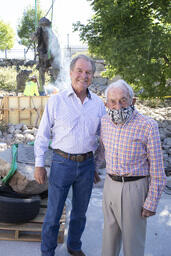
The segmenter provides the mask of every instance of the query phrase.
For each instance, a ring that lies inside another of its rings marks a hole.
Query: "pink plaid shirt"
[[[164,170],[161,146],[160,139],[157,122],[150,118],[142,115],[135,109],[131,118],[126,123],[119,125],[115,125],[111,120],[108,114],[102,117],[101,126],[101,139],[103,143],[105,151],[106,167],[107,173],[122,176],[150,176],[150,181],[148,194],[143,207],[151,211],[156,212],[157,205],[166,182],[166,178]]]

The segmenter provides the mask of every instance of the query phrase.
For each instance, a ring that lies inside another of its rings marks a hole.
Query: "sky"
[[[88,1],[86,0],[54,0],[53,15],[53,25],[52,29],[54,28],[57,33],[58,38],[61,44],[64,48],[69,43],[70,46],[80,46],[84,43],[80,42],[78,33],[72,31],[72,23],[79,21],[84,24],[86,24],[87,20],[91,18],[93,12]],[[35,0],[0,0],[1,4],[0,13],[0,20],[11,25],[16,33],[16,27],[20,20],[23,14],[24,9],[29,6],[35,7]],[[42,11],[43,9],[47,13],[52,4],[52,0],[39,0]],[[51,10],[47,18],[51,19]],[[14,48],[18,48],[19,47],[16,42]]]

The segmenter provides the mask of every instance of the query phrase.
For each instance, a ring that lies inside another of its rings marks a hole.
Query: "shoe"
[[[78,251],[75,251],[69,248],[67,248],[68,251],[71,255],[76,256],[86,256],[83,252],[82,250]]]

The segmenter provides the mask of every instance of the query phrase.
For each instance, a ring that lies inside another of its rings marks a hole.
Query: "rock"
[[[12,134],[16,131],[15,130],[14,126],[10,126],[8,129],[8,132]]]
[[[164,144],[167,144],[170,148],[171,146],[171,137],[168,137],[164,139]]]
[[[33,194],[39,194],[47,190],[48,188],[48,180],[46,180],[45,184],[39,184],[35,181],[34,176],[34,165],[31,165],[19,163],[17,165],[17,171],[12,178],[9,183],[9,184],[13,189],[15,191],[19,193],[23,193],[32,195]],[[48,175],[49,173],[49,168],[45,168],[48,169]]]
[[[2,137],[6,137],[8,134],[5,130],[2,135],[4,136]]]
[[[16,131],[17,130],[21,130],[23,126],[23,124],[21,123],[17,124],[15,126]]]
[[[25,138],[23,134],[17,133],[19,134],[15,134],[15,143],[17,143],[24,142]]]
[[[168,166],[168,154],[166,153],[163,154],[163,159],[166,164],[164,165],[167,166]]]
[[[32,133],[35,137],[37,135],[38,129],[37,128],[33,128],[32,131],[34,133]]]
[[[166,137],[165,134],[161,128],[160,131],[160,138],[162,142],[165,138]]]
[[[31,129],[27,129],[23,131],[23,134],[33,134],[33,131]]]
[[[25,134],[24,138],[25,136],[25,142],[30,142],[35,140],[35,139],[34,135],[30,134],[26,133],[28,134]]]
[[[24,124],[22,128],[23,131],[28,130],[28,129],[27,125]]]
[[[94,77],[93,82],[94,85],[97,86],[106,85],[103,89],[104,91],[107,86],[108,80],[107,78],[99,77]]]
[[[6,137],[6,140],[8,144],[12,144],[13,140],[13,135],[12,134],[8,134]]]
[[[30,195],[35,194],[39,194],[47,190],[48,188],[48,180],[46,180],[45,184],[39,184],[35,181],[34,176],[34,165],[35,164],[21,162],[17,161],[17,170],[10,180],[9,184],[13,190],[19,193],[29,194]],[[11,167],[12,157],[11,152],[11,148],[6,150],[2,152],[0,152],[0,175],[1,177],[5,177],[8,173]],[[33,154],[33,146],[31,146],[27,145],[28,152]],[[50,170],[49,166],[46,166],[46,168],[48,176],[49,176],[49,172]],[[32,156],[31,155],[31,159],[34,163],[34,160]],[[23,150],[22,146],[20,150]],[[27,156],[24,157],[27,159]],[[18,151],[18,155],[20,151]],[[20,156],[17,157],[20,158]],[[22,145],[18,146],[19,147]]]
[[[170,131],[171,134],[171,124],[167,126],[167,130]]]
[[[0,158],[0,175],[1,177],[5,177],[8,173],[11,167],[11,164],[8,162]]]
[[[21,134],[22,133],[21,130],[17,129],[14,131],[14,134]]]
[[[168,151],[170,148],[170,146],[166,144],[163,144],[162,148],[163,146],[163,150],[164,149]]]
[[[8,146],[7,147],[7,143],[0,142],[0,150],[2,151],[6,150]]]
[[[32,66],[36,64],[36,61],[34,60],[30,60],[26,62],[23,64],[26,66]]]

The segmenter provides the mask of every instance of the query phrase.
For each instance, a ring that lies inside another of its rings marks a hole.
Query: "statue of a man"
[[[55,55],[56,54],[58,55],[59,51],[56,51],[56,53],[54,53],[52,49],[51,48],[54,37],[58,41],[51,28],[51,22],[46,18],[44,17],[39,20],[38,27],[36,31],[33,35],[32,40],[37,41],[37,50],[39,59],[39,63],[37,66],[37,67],[39,70],[39,74],[41,81],[41,83],[42,87],[45,83],[45,71],[46,73],[49,69],[53,69],[55,70],[52,72],[50,72],[56,75],[50,80],[54,81],[56,80],[60,70],[60,65],[58,60],[58,62],[54,61],[56,57]],[[56,45],[59,45],[59,43],[57,42],[58,44]]]

